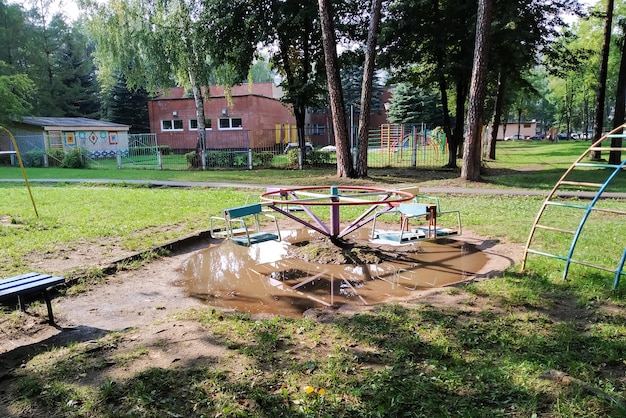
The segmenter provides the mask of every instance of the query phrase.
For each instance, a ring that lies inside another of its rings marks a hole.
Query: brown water
[[[347,304],[368,305],[407,297],[419,290],[434,288],[464,281],[483,267],[488,257],[469,244],[449,239],[441,239],[434,241],[419,241],[409,244],[420,251],[393,261],[367,265],[310,263],[299,259],[287,259],[288,249],[291,244],[313,239],[317,234],[304,230],[282,232],[283,242],[270,241],[245,247],[227,241],[195,254],[183,266],[186,290],[190,295],[206,301],[209,305],[253,314],[266,313],[288,316],[300,316],[306,309],[320,307],[340,307]],[[363,235],[353,237],[362,241]]]

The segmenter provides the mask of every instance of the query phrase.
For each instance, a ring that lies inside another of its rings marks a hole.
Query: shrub
[[[62,160],[61,167],[66,168],[88,168],[88,162],[85,156],[87,152],[86,150],[77,147],[68,152]]]
[[[231,151],[211,151],[206,153],[207,167],[235,167],[235,153]],[[241,161],[238,162],[241,163]]]
[[[196,169],[201,167],[201,161],[199,157],[195,151],[191,151],[191,152],[185,154],[186,161],[187,161],[190,168],[192,168]]]
[[[0,155],[0,165],[11,165],[11,155],[7,154],[4,154]]]
[[[290,149],[287,153],[288,165],[291,167],[296,167],[296,169],[299,165],[299,149],[295,148],[296,149]]]
[[[171,146],[163,145],[162,146],[158,146],[159,152],[160,150],[161,155],[170,155],[172,154],[172,150]]]
[[[33,149],[28,151],[21,155],[22,159],[24,165],[30,167],[43,167],[43,160],[44,152],[40,150]]]
[[[274,156],[275,155],[271,152],[253,152],[252,157],[253,162],[253,166],[266,167],[271,167]]]
[[[57,148],[51,148],[46,151],[46,153],[48,160],[48,166],[51,167],[61,167],[65,156],[65,151],[64,153],[63,149]]]
[[[327,164],[331,163],[331,152],[315,151],[309,151],[306,156],[306,160],[308,164],[313,165],[320,165]]]

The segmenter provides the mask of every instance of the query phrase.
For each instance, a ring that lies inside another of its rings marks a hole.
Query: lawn
[[[330,320],[250,317],[209,308],[173,313],[161,327],[193,325],[201,330],[178,343],[190,345],[197,339],[215,344],[227,353],[216,360],[199,351],[195,362],[133,370],[133,365],[170,350],[167,340],[148,345],[142,328],[121,330],[88,342],[45,348],[3,377],[0,416],[65,416],[106,417],[130,416],[295,417],[569,417],[626,416],[624,396],[626,389],[626,282],[613,291],[613,274],[579,266],[573,267],[567,281],[562,280],[563,261],[532,256],[524,273],[517,266],[497,277],[443,290],[441,294],[404,304],[391,304],[354,315],[339,315]],[[258,184],[260,188],[152,187],[123,184],[31,184],[40,215],[36,217],[23,184],[0,181],[0,277],[33,269],[32,260],[61,258],[69,251],[100,246],[105,251],[125,253],[146,251],[154,246],[207,229],[209,217],[228,207],[256,200],[266,184],[368,184],[384,186],[412,182],[424,187],[450,185],[548,190],[589,143],[573,142],[556,144],[515,142],[499,144],[498,161],[488,163],[484,183],[466,184],[455,179],[457,171],[372,170],[370,179],[337,181],[332,170],[279,170],[176,172],[137,170],[103,170],[28,169],[29,178],[147,179]],[[507,195],[444,195],[440,195],[444,209],[461,209],[465,228],[486,239],[524,244],[543,199],[539,197]],[[626,222],[605,214],[592,218],[579,248],[597,264],[616,265],[625,244]],[[20,314],[6,310],[0,317],[3,330],[25,319]],[[567,237],[552,236],[542,243],[549,248],[568,245]],[[20,178],[19,170],[0,166],[0,178]],[[606,200],[606,207],[624,210],[625,200]],[[620,178],[615,190],[626,191]],[[83,268],[66,272],[75,277]]]

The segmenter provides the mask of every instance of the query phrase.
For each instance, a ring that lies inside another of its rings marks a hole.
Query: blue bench
[[[275,216],[263,212],[263,207],[261,203],[226,209],[222,212],[225,214],[221,217],[210,217],[210,232],[212,237],[229,239],[238,244],[246,246],[256,243],[273,240],[280,241],[280,230]],[[259,219],[260,215],[270,219],[275,223],[276,233],[261,231]],[[249,224],[245,221],[249,218],[253,218],[253,224]],[[218,229],[218,225],[225,225],[224,229]]]
[[[42,292],[45,301],[47,306],[49,322],[54,325],[54,319],[48,289],[54,286],[65,283],[65,279],[62,277],[32,272],[0,280],[0,301],[14,297],[17,297],[18,305],[19,309],[24,310],[24,307],[21,298],[24,295],[38,292]]]

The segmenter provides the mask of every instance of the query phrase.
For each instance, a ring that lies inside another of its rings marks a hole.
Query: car
[[[329,152],[336,152],[336,146],[332,145],[328,145],[323,147],[318,151]]]
[[[525,139],[524,135],[519,134],[515,134],[504,138],[505,141],[519,140],[523,140]]]
[[[283,153],[286,154],[291,150],[294,149],[298,149],[300,145],[296,142],[292,142],[287,144],[285,148]],[[306,142],[305,144],[306,150],[307,152],[315,150],[313,146],[310,142]]]
[[[543,139],[543,135],[539,134],[535,134],[535,135],[529,137],[530,140],[541,140]]]
[[[569,138],[567,134],[565,133],[560,133],[558,134],[557,135],[557,140],[569,140]]]

